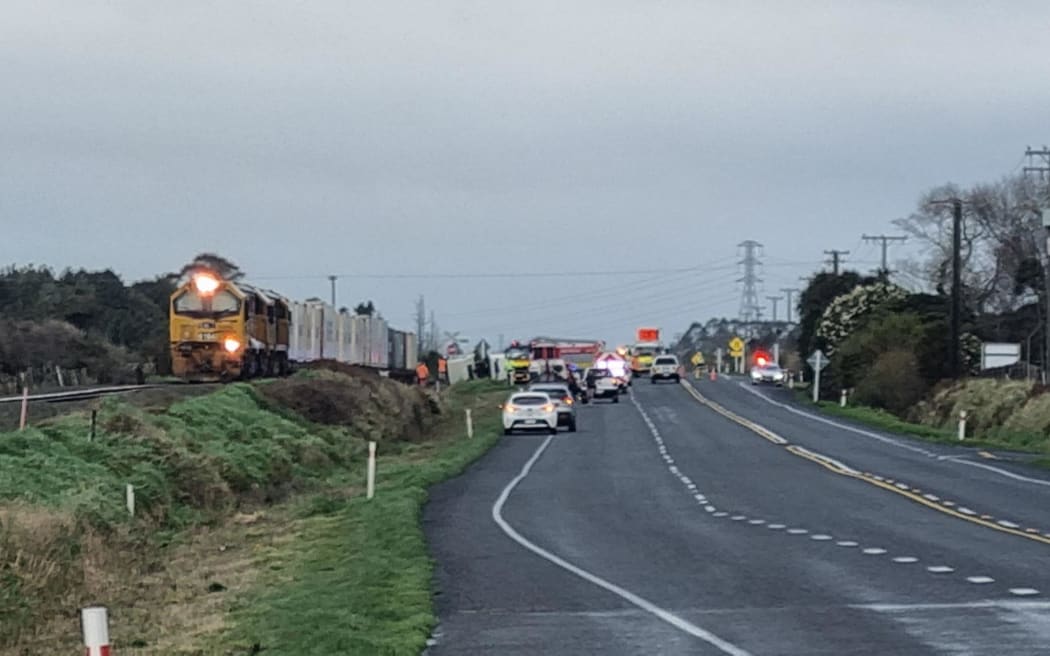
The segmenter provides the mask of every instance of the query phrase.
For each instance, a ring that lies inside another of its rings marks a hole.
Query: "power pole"
[[[954,378],[959,378],[961,373],[960,366],[960,332],[961,310],[961,235],[962,201],[958,199],[952,199],[953,217],[953,267],[951,333],[951,347],[950,360],[952,373]]]
[[[424,344],[427,337],[427,304],[421,293],[416,300],[416,339],[419,343],[419,350],[423,350]]]
[[[1042,382],[1046,383],[1048,370],[1047,356],[1050,352],[1050,226],[1046,226],[1046,222],[1044,217],[1044,224],[1047,228],[1046,248],[1040,253],[1040,260],[1043,266],[1044,290],[1042,327],[1044,334],[1043,364]],[[1028,159],[1028,166],[1024,167],[1024,174],[1036,173],[1040,182],[1050,180],[1050,148],[1044,145],[1041,149],[1026,148],[1025,155]],[[1042,208],[1043,216],[1050,211],[1050,198],[1048,198]]]
[[[773,304],[773,323],[777,323],[777,305],[780,301],[784,300],[784,296],[767,296],[766,300]]]
[[[831,250],[825,250],[824,253],[832,256],[833,275],[838,275],[840,268],[840,258],[851,253],[847,250],[841,250],[833,249]]]
[[[907,240],[907,236],[872,235],[863,234],[862,239],[866,242],[872,243],[877,242],[881,242],[881,270],[884,275],[888,276],[890,272],[887,261],[887,256],[888,242],[895,241],[903,242]]]
[[[787,323],[792,323],[792,298],[793,294],[800,291],[800,290],[793,288],[781,288],[779,291],[783,292],[786,298],[786,309]]]
[[[758,254],[763,245],[753,240],[748,240],[737,245],[743,249],[743,259],[739,262],[743,267],[743,277],[737,281],[743,284],[741,296],[739,315],[741,322],[750,323],[759,319],[761,315],[761,307],[758,295],[758,286],[762,281],[758,276],[758,270],[761,265]]]
[[[336,293],[336,286],[337,276],[333,275],[329,275],[328,280],[330,281],[331,289],[331,304],[335,312],[338,312],[338,309],[336,305],[337,298]]]

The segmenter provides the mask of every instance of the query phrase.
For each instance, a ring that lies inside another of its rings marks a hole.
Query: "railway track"
[[[175,387],[187,385],[185,383],[156,383],[152,384],[108,386],[35,394],[31,394],[24,398],[29,402],[45,402],[56,403],[88,400],[101,397],[151,389]],[[19,403],[23,401],[23,395],[0,397],[0,404]],[[204,383],[196,386],[215,385]]]

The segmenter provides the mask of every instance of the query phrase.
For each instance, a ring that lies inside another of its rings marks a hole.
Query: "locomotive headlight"
[[[241,344],[237,339],[233,338],[226,338],[224,341],[224,348],[231,354],[236,352],[240,348]]]
[[[193,279],[195,287],[200,294],[205,296],[213,294],[219,287],[219,280],[211,274],[204,273],[200,273],[195,275]]]

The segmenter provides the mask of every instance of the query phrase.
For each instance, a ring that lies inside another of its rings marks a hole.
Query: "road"
[[[1050,487],[1038,471],[983,458],[973,450],[931,446],[801,414],[787,396],[766,388],[755,390],[726,379],[694,382],[695,391],[673,384],[636,383],[627,402],[582,407],[579,434],[553,437],[520,435],[506,438],[464,475],[434,488],[423,520],[435,562],[439,624],[429,656],[468,654],[1045,654],[1050,643],[1050,538]]]

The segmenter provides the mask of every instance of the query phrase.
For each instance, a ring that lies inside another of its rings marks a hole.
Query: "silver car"
[[[535,383],[529,386],[528,391],[547,394],[555,405],[557,410],[557,426],[566,426],[569,432],[577,432],[577,415],[574,397],[568,386],[560,383]]]

